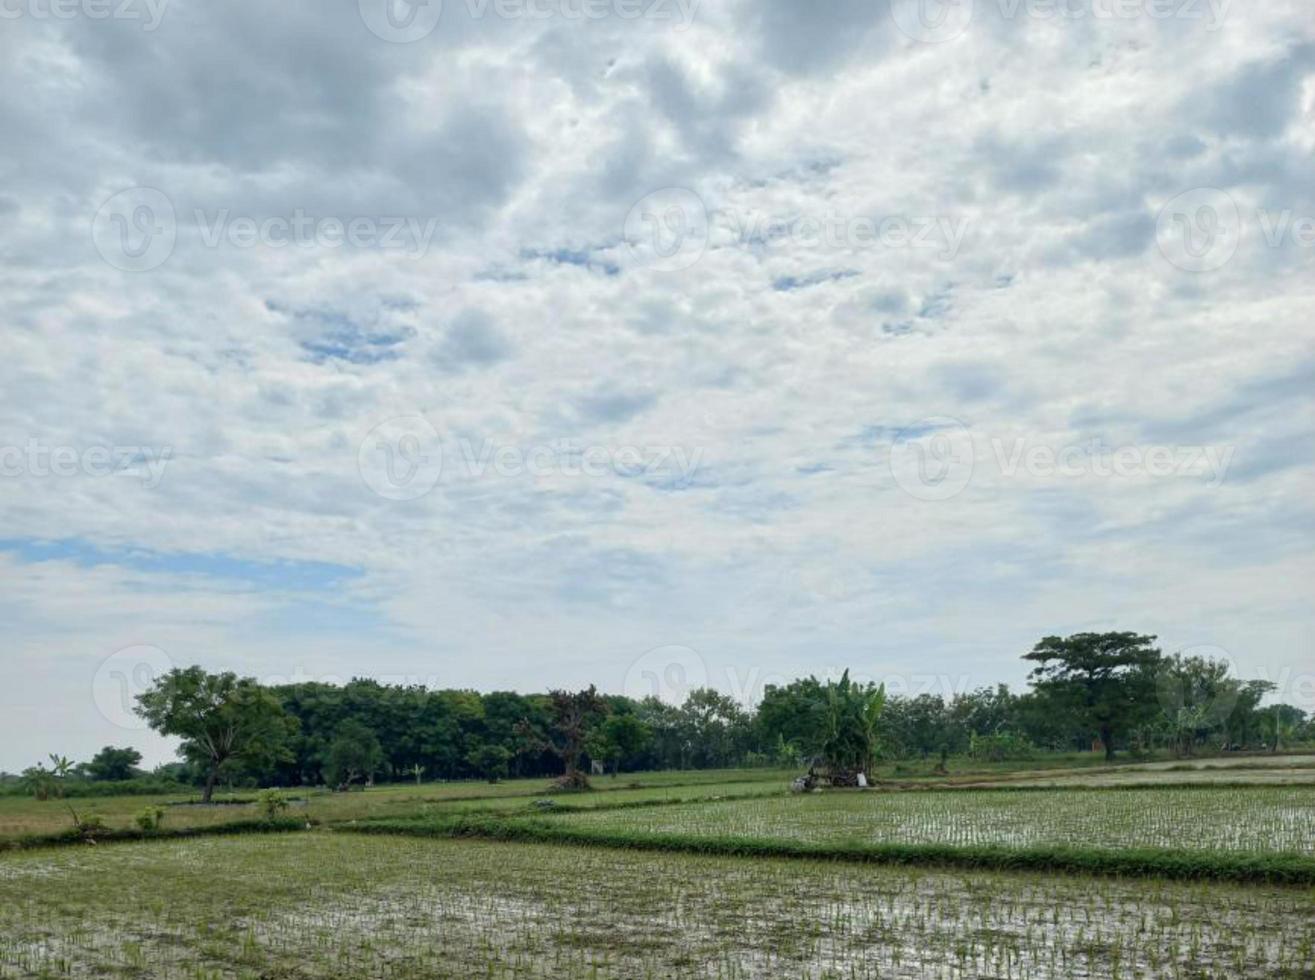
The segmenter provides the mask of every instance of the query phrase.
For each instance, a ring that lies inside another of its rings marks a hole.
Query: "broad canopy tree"
[[[226,768],[241,766],[266,767],[291,758],[289,743],[297,728],[296,719],[286,714],[278,697],[251,678],[238,678],[232,671],[213,675],[198,666],[175,669],[157,679],[153,687],[137,696],[137,712],[158,733],[182,738],[181,751],[187,759],[206,768],[203,802],[211,802],[216,781]]]
[[[468,753],[467,762],[474,771],[491,783],[496,783],[507,776],[513,755],[510,749],[494,743],[484,743],[476,746]]]
[[[141,753],[135,749],[105,746],[91,760],[82,767],[88,777],[94,781],[119,781],[128,780],[141,773],[138,767],[143,759]]]
[[[618,773],[622,761],[643,752],[651,742],[652,734],[635,713],[611,714],[599,725],[587,743],[587,750],[591,757],[611,765],[613,777]]]
[[[324,757],[324,773],[329,784],[343,790],[349,789],[358,779],[368,784],[384,764],[384,752],[379,739],[373,730],[357,719],[348,719],[340,725]]]
[[[527,743],[536,745],[556,756],[563,762],[565,773],[559,782],[562,787],[573,789],[588,789],[588,777],[578,769],[588,740],[594,729],[608,713],[610,707],[593,684],[587,689],[577,692],[554,690],[549,693],[549,724],[546,732],[542,732],[527,719],[518,726],[518,732]]]
[[[1114,757],[1116,739],[1159,710],[1157,695],[1157,676],[1163,660],[1160,650],[1154,646],[1156,637],[1128,632],[1078,633],[1066,638],[1051,635],[1038,643],[1023,659],[1039,664],[1029,676],[1037,692],[1059,710],[1067,712],[1099,737],[1107,760]]]
[[[812,751],[816,724],[816,706],[822,698],[822,686],[816,677],[808,676],[782,686],[767,685],[757,710],[756,724],[760,741],[767,745],[786,744],[796,746],[801,750]]]

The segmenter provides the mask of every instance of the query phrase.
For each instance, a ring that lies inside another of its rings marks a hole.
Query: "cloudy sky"
[[[1315,26],[1308,0],[895,0],[450,0],[412,7],[403,0],[0,0],[0,613],[0,767],[15,771],[56,750],[83,759],[104,743],[138,745],[154,763],[171,754],[125,708],[153,671],[194,662],[269,679],[369,676],[446,686],[530,690],[589,683],[637,695],[705,682],[748,700],[769,681],[849,666],[896,689],[944,693],[1026,676],[1019,658],[1043,634],[1121,627],[1158,634],[1165,649],[1205,648],[1315,709],[1315,617],[1312,613],[1315,450]]]

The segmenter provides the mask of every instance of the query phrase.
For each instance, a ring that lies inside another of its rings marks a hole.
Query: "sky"
[[[56,752],[82,760],[106,744],[137,746],[154,765],[173,753],[132,714],[133,696],[169,667],[199,664],[271,681],[373,678],[443,687],[531,691],[596,684],[604,691],[675,698],[704,683],[752,704],[767,683],[850,668],[898,693],[953,693],[1027,678],[1021,656],[1046,635],[1118,628],[1158,635],[1161,647],[1228,658],[1239,676],[1274,680],[1282,700],[1315,710],[1315,401],[1315,23],[1307,0],[585,0],[0,0],[0,769],[16,771]]]

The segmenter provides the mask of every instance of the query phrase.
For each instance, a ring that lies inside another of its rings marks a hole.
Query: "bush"
[[[89,815],[85,817],[81,817],[70,807],[76,837],[83,840],[92,841],[108,832],[107,828],[102,817],[98,815]]]
[[[282,792],[276,789],[267,789],[258,794],[257,801],[258,808],[263,818],[268,821],[274,821],[284,813],[289,807],[289,802]]]
[[[136,816],[135,821],[138,827],[144,831],[155,831],[160,829],[166,812],[164,808],[159,806],[148,806]]]
[[[582,770],[576,769],[556,779],[552,785],[553,791],[558,792],[582,792],[591,790],[592,786],[587,774]]]
[[[971,734],[969,754],[976,761],[1001,762],[1012,760],[1024,760],[1032,758],[1036,749],[1026,738],[1006,732],[983,736],[975,734]]]
[[[192,792],[192,787],[174,780],[151,777],[144,777],[125,781],[98,781],[75,779],[67,779],[62,783],[63,797],[67,799],[90,798],[130,795],[164,795]],[[14,781],[0,786],[0,797],[34,795],[34,789],[24,782]],[[48,790],[47,796],[52,795]]]

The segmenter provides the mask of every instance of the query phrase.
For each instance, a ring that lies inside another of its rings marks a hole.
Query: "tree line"
[[[801,767],[816,762],[849,774],[870,769],[876,761],[967,755],[985,761],[1005,761],[1048,751],[1148,752],[1168,749],[1182,756],[1205,750],[1269,749],[1315,738],[1315,721],[1291,705],[1261,705],[1274,684],[1230,677],[1228,663],[1206,657],[1162,654],[1152,636],[1115,632],[1045,638],[1023,657],[1033,665],[1027,691],[1016,693],[1004,684],[953,695],[887,696],[883,688],[842,677],[839,681],[808,677],[768,688],[752,710],[710,688],[691,690],[681,705],[585,691],[536,694],[439,690],[358,679],[341,686],[315,683],[262,686],[253,679],[193,667],[173,670],[138,698],[138,711],[156,731],[181,739],[180,762],[156,769],[156,776],[202,786],[207,801],[219,782],[254,785],[350,787],[376,781],[558,776],[566,787],[582,788],[596,764],[611,772],[749,766]],[[81,769],[58,757],[23,774],[48,790],[61,779],[117,780],[139,775],[135,750],[108,747]]]

